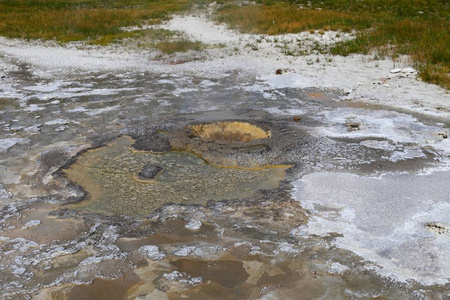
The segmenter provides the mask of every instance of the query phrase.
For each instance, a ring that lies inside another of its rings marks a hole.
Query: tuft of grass
[[[198,51],[202,49],[203,48],[203,44],[201,42],[197,41],[192,41],[182,38],[182,39],[171,41],[166,41],[160,42],[155,45],[157,49],[166,54],[172,54],[178,52],[186,52],[190,50]]]
[[[147,28],[149,29],[143,29],[131,31],[123,31],[118,34],[109,35],[105,35],[98,38],[94,40],[89,41],[90,44],[99,45],[107,45],[111,43],[119,43],[126,39],[132,39],[137,42],[140,47],[150,47],[154,48],[156,44],[165,41],[172,40],[179,33],[163,29]]]
[[[224,5],[217,13],[218,20],[227,23],[231,27],[247,33],[272,34],[297,33],[301,31],[339,30],[345,32],[354,30],[358,32],[355,39],[341,42],[330,48],[330,53],[337,55],[348,55],[354,53],[361,53],[368,54],[373,51],[378,52],[380,57],[387,56],[396,57],[401,54],[410,55],[423,80],[450,89],[450,2],[446,0],[366,0],[362,1],[328,0],[315,1],[305,0],[258,0],[258,4],[248,5]]]

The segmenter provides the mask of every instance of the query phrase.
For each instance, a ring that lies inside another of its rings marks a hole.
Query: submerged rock
[[[139,248],[139,252],[146,255],[149,259],[156,260],[160,260],[166,257],[167,256],[163,253],[159,252],[159,248],[157,246],[151,245],[146,245]]]
[[[139,173],[138,175],[146,179],[154,179],[159,174],[163,171],[163,168],[159,166],[155,165],[147,165],[143,167],[143,168]]]
[[[26,229],[30,227],[34,227],[40,225],[41,223],[41,221],[39,220],[32,220],[30,221],[25,224],[24,225],[22,228],[22,229]]]

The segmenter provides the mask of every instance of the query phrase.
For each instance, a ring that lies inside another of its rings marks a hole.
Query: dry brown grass
[[[167,18],[172,13],[189,9],[193,3],[188,0],[175,0],[171,1],[157,0],[153,1],[145,0],[126,0],[118,2],[110,1],[104,1],[100,2],[92,0],[81,1],[71,0],[12,0],[8,1],[0,1],[0,31],[1,35],[9,37],[31,39],[55,39],[61,42],[88,40],[94,41],[103,37],[110,36],[103,42],[113,40],[115,36],[120,37],[127,36],[121,29],[121,27],[158,23]]]
[[[370,20],[368,15],[363,13],[357,15],[353,13],[323,10],[298,9],[298,7],[281,3],[277,3],[272,5],[254,5],[242,6],[234,5],[226,6],[218,12],[218,20],[222,22],[228,23],[231,27],[247,33],[262,33],[274,35],[274,34],[295,33],[306,30],[311,30],[327,28],[334,30],[340,29],[346,31],[355,26],[359,29],[370,28]]]
[[[214,140],[230,142],[247,142],[252,140],[270,138],[271,136],[270,131],[266,131],[256,126],[249,123],[243,122],[216,122],[216,123],[191,126],[192,131],[194,135],[202,138],[208,140]]]

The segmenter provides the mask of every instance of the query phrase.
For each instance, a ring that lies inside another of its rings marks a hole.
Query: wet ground
[[[385,107],[342,101],[343,91],[268,87],[255,78],[235,71],[213,80],[189,74],[180,75],[141,73],[61,75],[58,80],[44,78],[30,72],[27,65],[19,65],[17,69],[8,71],[2,79],[0,158],[0,279],[1,299],[234,299],[450,299],[450,262],[446,255],[450,237],[448,174],[448,122],[411,114]],[[222,121],[245,122],[262,130],[264,138],[234,138],[248,135],[242,133],[202,135],[192,129]]]

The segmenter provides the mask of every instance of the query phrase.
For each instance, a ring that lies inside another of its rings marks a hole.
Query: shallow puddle
[[[80,203],[76,207],[103,213],[142,216],[167,203],[196,204],[205,204],[210,200],[216,201],[247,198],[259,190],[277,188],[289,166],[278,166],[255,169],[232,168],[213,166],[191,153],[183,151],[173,151],[161,154],[142,151],[134,151],[131,147],[133,141],[127,137],[121,137],[107,146],[84,153],[77,160],[66,172],[68,178],[77,184],[81,185],[88,194],[88,201]],[[143,169],[147,166],[158,166],[162,170],[151,179],[140,176]]]

